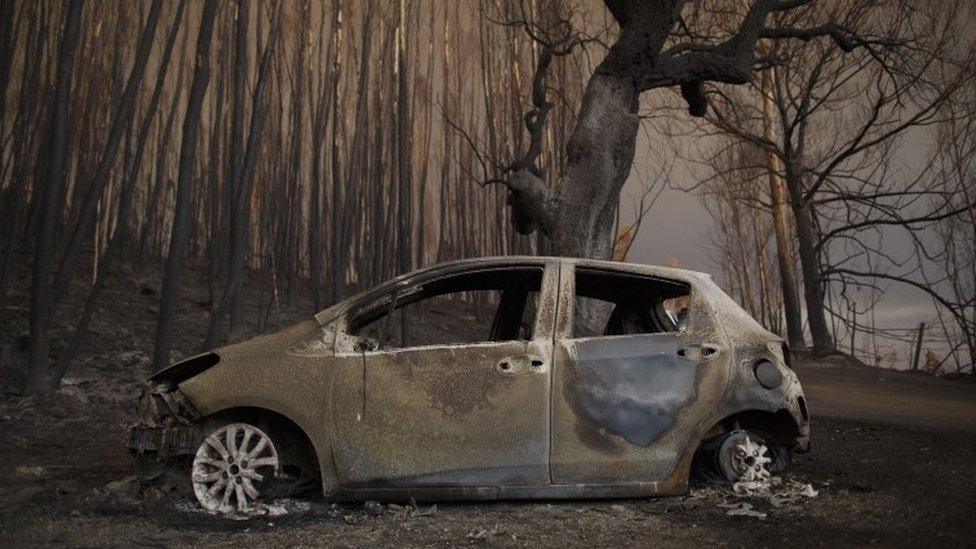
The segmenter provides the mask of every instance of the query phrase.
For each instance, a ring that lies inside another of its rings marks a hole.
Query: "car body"
[[[756,433],[768,446],[805,451],[809,446],[809,418],[800,385],[781,338],[765,330],[733,301],[705,274],[677,269],[582,259],[535,257],[495,257],[450,262],[406,274],[350,298],[284,330],[187,359],[153,375],[140,422],[132,428],[129,445],[136,454],[166,460],[193,454],[210,428],[231,421],[265,424],[280,452],[311,466],[327,500],[630,497],[686,492],[693,458],[703,444],[735,429]],[[480,340],[452,341],[452,332],[462,332],[477,324],[477,314],[458,321],[442,314],[428,299],[460,304],[485,290],[499,297],[483,301],[495,309],[489,334]],[[407,325],[396,319],[417,303],[425,319],[442,318],[440,335],[422,341],[419,324]],[[386,335],[400,324],[400,343],[386,344]],[[370,329],[382,333],[382,339],[365,335]],[[581,326],[588,322],[598,328],[588,333]]]

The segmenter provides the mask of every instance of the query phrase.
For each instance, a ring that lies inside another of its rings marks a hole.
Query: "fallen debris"
[[[411,498],[410,504],[407,508],[410,517],[420,517],[434,515],[437,511],[437,505],[435,504],[431,506],[426,509],[421,509],[417,503],[415,499]]]
[[[738,503],[724,503],[717,505],[722,508],[727,509],[726,514],[732,516],[745,516],[757,518],[763,520],[767,517],[766,513],[754,510],[752,504],[744,502],[740,502]]]
[[[367,515],[372,516],[380,516],[385,513],[385,509],[384,505],[376,501],[370,500],[364,503],[363,507]]]
[[[477,529],[470,532],[467,536],[468,539],[478,540],[482,540],[490,535],[489,531],[485,529]]]
[[[45,470],[42,466],[16,466],[14,472],[19,476],[27,476],[38,477],[43,475]]]
[[[810,484],[790,479],[786,480],[772,475],[767,467],[771,461],[767,456],[767,447],[746,438],[733,449],[733,454],[739,474],[738,480],[732,485],[731,493],[726,495],[735,498],[761,498],[767,500],[773,507],[778,508],[795,504],[805,498],[815,498],[820,493]],[[744,516],[765,519],[768,514],[754,509],[753,504],[739,501],[724,501],[717,506],[727,510],[726,514],[732,516]],[[692,497],[702,498],[713,494],[706,489],[693,492]]]
[[[105,485],[105,489],[109,492],[118,493],[133,490],[138,486],[138,480],[136,475],[128,475],[115,481],[110,482]]]
[[[284,498],[265,503],[261,502],[254,502],[244,511],[238,511],[227,513],[206,510],[194,502],[182,502],[176,507],[185,512],[207,514],[233,520],[247,520],[257,517],[278,517],[283,515],[304,513],[310,510],[311,504],[306,501]]]

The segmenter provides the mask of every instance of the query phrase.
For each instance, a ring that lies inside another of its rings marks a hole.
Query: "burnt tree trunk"
[[[855,46],[843,29],[831,24],[811,29],[765,27],[769,14],[795,9],[799,4],[777,0],[752,0],[735,31],[723,41],[714,43],[678,43],[665,47],[680,19],[685,0],[607,0],[603,1],[620,28],[619,36],[595,71],[585,89],[577,120],[568,143],[565,169],[552,186],[547,185],[537,162],[543,143],[545,117],[551,105],[546,99],[545,73],[553,56],[560,56],[587,40],[582,35],[559,32],[560,24],[553,33],[539,32],[537,26],[527,25],[529,34],[542,45],[533,85],[533,109],[523,118],[531,140],[523,158],[507,168],[503,180],[492,180],[507,185],[516,228],[526,235],[538,228],[549,238],[551,254],[611,259],[614,236],[614,220],[620,192],[628,176],[634,157],[639,124],[638,105],[641,92],[659,88],[678,86],[692,116],[705,116],[709,104],[702,88],[705,82],[744,84],[750,82],[756,62],[756,43],[762,38],[773,39],[796,38],[807,40],[820,36],[830,36],[847,52]]]
[[[231,225],[231,241],[229,263],[225,289],[221,299],[212,313],[204,348],[212,348],[221,338],[221,325],[224,317],[229,314],[237,302],[239,289],[243,283],[249,244],[251,216],[250,207],[255,170],[262,132],[267,112],[267,93],[270,62],[280,30],[280,5],[271,32],[269,43],[265,48],[261,58],[252,107],[250,126],[243,158],[234,160],[239,178],[232,190]],[[231,325],[232,332],[234,327],[232,320]]]
[[[14,52],[13,46],[14,30],[14,0],[0,0],[0,130],[2,130],[5,119],[6,95]],[[0,158],[0,174],[4,173],[2,167],[2,158]]]
[[[152,48],[160,14],[163,4],[162,0],[155,0],[150,8],[133,63],[117,111],[113,117],[108,136],[95,173],[82,202],[78,218],[70,237],[53,284],[54,307],[64,294],[73,269],[79,258],[82,250],[82,241],[95,222],[99,202],[105,188],[109,184],[110,177],[124,133],[131,125],[139,90]]]
[[[330,275],[329,279],[330,289],[330,305],[338,302],[344,290],[347,253],[341,238],[344,214],[339,206],[342,202],[341,185],[342,178],[340,141],[345,118],[340,109],[341,52],[343,43],[342,10],[342,0],[337,0],[334,6],[331,69],[332,84],[331,97],[332,130],[330,137],[330,182],[331,188],[329,208],[330,212]]]
[[[175,307],[179,294],[185,250],[188,238],[191,190],[197,147],[197,138],[202,104],[210,80],[210,48],[217,6],[216,0],[207,0],[204,6],[196,49],[196,65],[183,126],[176,193],[176,201],[169,246],[165,267],[154,349],[154,369],[158,370],[169,364],[172,330]]]
[[[72,0],[65,12],[64,25],[59,49],[57,82],[53,100],[52,116],[47,140],[48,146],[48,165],[39,178],[38,227],[34,260],[32,269],[31,304],[29,323],[30,339],[27,391],[32,392],[43,392],[49,389],[50,344],[49,329],[51,319],[52,295],[50,291],[51,275],[58,225],[63,198],[66,178],[72,80],[74,69],[76,48],[81,28],[82,0]]]
[[[408,80],[406,72],[406,41],[405,0],[400,0],[400,17],[397,32],[397,44],[395,70],[396,74],[396,135],[397,188],[398,226],[397,237],[398,255],[397,270],[401,274],[411,270],[412,213],[412,198],[411,187],[412,166],[410,160],[410,135],[412,128],[410,108]],[[401,344],[405,347],[409,345],[409,329],[407,315],[401,312],[400,321]]]
[[[805,192],[801,180],[800,159],[794,156],[785,163],[786,182],[790,195],[791,208],[794,215],[797,236],[799,256],[804,283],[804,297],[807,309],[807,315],[813,343],[814,354],[829,354],[835,350],[833,339],[826,321],[822,280],[817,253],[813,213],[810,203],[804,197]]]
[[[0,259],[0,310],[4,310],[8,288],[14,271],[16,255],[21,248],[20,241],[29,207],[26,190],[28,183],[28,169],[31,148],[33,141],[30,137],[40,110],[35,100],[36,91],[41,84],[41,71],[42,63],[24,63],[21,71],[22,87],[18,101],[19,116],[16,118],[11,137],[13,141],[13,157],[11,167],[12,182],[7,191],[2,216],[4,223],[0,226],[2,259]],[[31,33],[26,51],[36,59],[40,59],[47,39],[47,25],[44,17],[39,17],[36,13],[31,15],[30,27]],[[6,314],[0,317],[0,327],[4,324]]]
[[[781,286],[783,297],[783,305],[787,327],[787,334],[790,347],[793,351],[799,351],[805,348],[805,342],[797,290],[794,253],[789,232],[787,213],[787,195],[780,171],[779,157],[774,152],[766,151],[766,157],[770,191],[769,191]],[[774,108],[772,94],[771,72],[773,68],[763,72],[762,78],[763,108],[763,126],[764,136],[768,141],[773,141],[772,119],[774,115]]]
[[[589,82],[584,93],[578,120],[568,143],[568,160],[563,177],[558,180],[554,188],[555,199],[552,226],[554,230],[550,236],[552,253],[556,255],[611,259],[614,238],[614,220],[621,190],[629,175],[634,156],[639,125],[637,109],[639,93],[631,79],[617,76],[596,74]]]
[[[93,284],[86,299],[84,307],[67,349],[61,358],[51,377],[51,384],[56,387],[78,353],[94,312],[96,304],[110,267],[117,253],[121,250],[131,207],[132,197],[141,165],[152,124],[160,101],[169,64],[187,0],[180,0],[170,31],[160,63],[153,93],[140,127],[136,142],[136,149],[120,194],[116,227],[106,246],[104,253],[98,264],[97,273]]]

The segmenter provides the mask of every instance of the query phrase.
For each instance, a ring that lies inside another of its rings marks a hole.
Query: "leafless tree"
[[[170,60],[181,25],[186,0],[180,0],[167,39],[152,95],[140,126],[134,155],[128,166],[119,199],[116,228],[106,246],[98,266],[96,275],[74,332],[51,378],[52,383],[57,384],[70,366],[79,349],[92,317],[101,290],[104,286],[110,266],[123,245],[123,240],[127,233],[125,225],[129,219],[133,193],[152,125],[157,113]],[[149,17],[157,16],[160,2],[154,3]],[[150,32],[149,23],[156,23],[148,20],[145,32]]]
[[[947,202],[922,203],[934,193],[918,178],[901,181],[888,171],[895,168],[890,161],[898,139],[910,131],[936,123],[944,118],[941,108],[952,95],[972,84],[973,49],[965,44],[958,52],[958,18],[965,13],[960,2],[918,9],[901,3],[851,2],[835,4],[830,10],[819,10],[809,5],[777,16],[787,27],[817,25],[826,20],[855,34],[861,47],[850,53],[820,41],[770,44],[768,62],[776,65],[770,94],[777,120],[777,132],[764,131],[763,111],[758,102],[743,100],[739,91],[717,86],[707,93],[715,106],[708,120],[721,134],[749,143],[776,157],[787,188],[797,239],[809,325],[816,353],[829,353],[836,347],[827,322],[826,285],[831,279],[853,284],[858,272],[874,271],[851,266],[869,257],[880,258],[878,240],[868,237],[886,226],[919,225],[961,212]],[[952,74],[938,83],[933,77],[936,70],[949,70]],[[765,95],[758,84],[754,95]]]
[[[960,211],[959,215],[950,215],[939,219],[926,231],[913,231],[914,255],[916,271],[905,276],[911,284],[921,286],[932,299],[936,309],[939,324],[947,344],[943,358],[937,362],[941,366],[951,357],[955,372],[964,372],[968,368],[972,378],[976,382],[976,274],[976,160],[976,96],[971,86],[943,107],[947,118],[937,126],[936,137],[933,147],[935,159],[929,177],[933,184],[931,192],[944,194],[955,208],[950,207],[950,211]]]
[[[808,28],[779,25],[781,15],[813,4],[809,1],[756,0],[743,7],[739,2],[718,2],[705,7],[680,0],[639,1],[631,0],[608,0],[604,2],[618,27],[617,35],[587,83],[567,149],[567,164],[552,186],[546,184],[535,161],[542,146],[543,129],[549,105],[545,74],[553,59],[589,42],[590,38],[575,30],[570,16],[555,8],[543,19],[534,19],[523,4],[520,16],[503,22],[521,25],[540,47],[533,83],[533,107],[524,118],[529,141],[515,162],[498,166],[486,180],[506,185],[518,230],[531,233],[537,226],[550,240],[553,253],[575,256],[610,258],[614,239],[613,230],[619,196],[633,163],[639,123],[638,108],[641,93],[658,88],[680,88],[691,116],[704,116],[709,102],[703,90],[706,81],[740,85],[750,82],[755,66],[766,62],[755,53],[758,40],[830,38],[846,52],[855,49],[860,41],[842,26],[832,22]],[[700,9],[720,9],[725,15],[722,24],[697,24],[714,20],[698,16]]]
[[[82,4],[81,0],[72,0],[64,14],[64,21],[59,44],[57,82],[52,101],[50,122],[45,141],[48,157],[44,167],[38,175],[38,199],[35,204],[38,226],[32,273],[30,326],[30,351],[28,381],[28,390],[38,392],[47,390],[49,385],[49,329],[53,296],[49,291],[56,236],[67,177],[68,147],[72,85],[77,46],[81,28]]]
[[[36,333],[55,333],[45,351],[39,338],[37,356],[51,356],[53,380],[90,351],[85,324],[98,324],[98,290],[131,261],[163,277],[155,365],[165,365],[172,354],[198,349],[205,340],[174,335],[190,298],[213,314],[214,341],[238,337],[233,327],[239,314],[266,316],[283,301],[311,296],[317,309],[408,268],[459,257],[506,254],[562,253],[608,257],[620,230],[619,189],[630,172],[641,92],[660,87],[682,88],[697,114],[702,110],[700,82],[743,82],[772,61],[755,48],[760,39],[831,37],[808,42],[862,46],[858,39],[828,22],[811,31],[778,17],[814,4],[784,0],[749,2],[605,2],[495,1],[359,3],[328,0],[187,3],[179,26],[181,2],[162,2],[158,15],[168,37],[145,42],[148,19],[158,4],[82,3],[70,88],[58,86],[67,15],[74,4],[0,0],[0,23],[0,216],[0,314],[6,334],[14,330],[7,288],[27,289],[19,273],[27,266],[44,271],[48,287],[65,291],[38,301]],[[746,234],[769,226],[765,200],[758,208],[740,204]],[[261,296],[259,310],[241,313],[238,296],[245,287],[257,288]],[[757,284],[752,290],[757,313],[772,322],[776,299],[764,299]],[[648,174],[643,213],[664,186],[654,170]],[[210,289],[198,292],[186,287],[198,263]],[[58,147],[50,141],[59,112],[67,113]],[[53,211],[45,208],[49,187],[62,193]],[[725,13],[724,26],[710,26],[706,12]],[[64,297],[72,291],[87,295],[87,307]],[[144,68],[136,64],[146,43],[153,44]],[[768,241],[752,238],[749,246],[772,253]],[[771,259],[753,275],[771,280]],[[61,185],[48,186],[52,173],[62,173]],[[40,234],[47,238],[45,254],[37,255]],[[497,183],[475,188],[469,179]],[[585,222],[566,227],[573,216]]]
[[[160,310],[155,340],[154,363],[158,370],[169,363],[175,306],[180,292],[180,278],[182,274],[186,246],[189,234],[190,195],[197,148],[197,133],[200,123],[200,113],[210,78],[210,48],[217,8],[217,0],[205,0],[196,46],[196,64],[183,126],[181,144],[175,208],[163,282]]]
[[[775,262],[777,243],[771,238],[772,210],[776,206],[767,183],[766,159],[760,150],[742,142],[733,146],[720,146],[717,153],[709,157],[716,175],[706,180],[700,191],[704,207],[716,224],[711,236],[711,243],[715,250],[715,262],[724,270],[726,290],[756,319],[771,331],[780,332],[783,326],[782,317],[784,299],[782,286],[777,284],[771,267]]]

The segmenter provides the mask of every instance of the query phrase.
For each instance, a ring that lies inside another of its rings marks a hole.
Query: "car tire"
[[[229,421],[221,424],[212,424],[204,428],[204,436],[190,466],[190,477],[197,500],[206,511],[223,514],[246,513],[258,503],[273,485],[281,470],[277,448],[270,434],[257,426],[250,423]]]
[[[698,476],[708,481],[732,484],[739,480],[737,471],[742,465],[733,463],[732,452],[737,445],[745,444],[747,440],[752,444],[766,447],[765,452],[761,452],[761,457],[770,460],[764,465],[770,473],[776,474],[786,469],[790,462],[791,453],[788,448],[776,445],[767,445],[762,434],[751,431],[738,429],[723,434],[710,441],[704,446],[703,454],[699,459]]]

